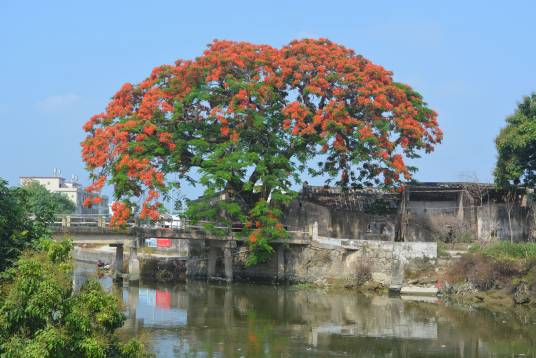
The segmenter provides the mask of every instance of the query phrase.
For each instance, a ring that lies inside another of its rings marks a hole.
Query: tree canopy
[[[72,265],[70,255],[72,245],[71,241],[55,242],[46,239],[40,241],[37,249],[25,251],[15,265],[2,274],[0,290],[0,355],[5,357],[145,357],[143,346],[135,340],[123,344],[114,333],[117,328],[121,327],[125,319],[118,299],[105,293],[97,281],[88,281],[79,292],[73,292],[72,275]]]
[[[50,232],[47,227],[56,207],[53,201],[47,200],[39,201],[25,188],[9,188],[6,181],[0,179],[0,357],[136,357],[145,355],[143,347],[136,341],[121,343],[114,333],[115,329],[121,326],[125,319],[117,299],[105,293],[97,281],[89,281],[80,292],[74,292],[72,283],[73,267],[70,252],[73,246],[70,241],[53,242],[50,238]],[[36,215],[34,219],[30,219],[30,214]]]
[[[35,181],[31,181],[22,187],[28,195],[28,203],[32,213],[37,213],[45,210],[56,214],[65,214],[74,213],[76,206],[67,196],[60,193],[53,193],[49,191],[42,185]]]
[[[35,240],[43,236],[47,231],[46,227],[47,221],[44,219],[50,215],[39,211],[36,215],[36,220],[29,220],[30,213],[27,193],[20,188],[9,188],[6,181],[0,178],[0,273],[12,264],[24,249],[30,247]]]
[[[108,182],[114,187],[115,197],[113,223],[122,224],[134,210],[133,199],[143,197],[140,214],[142,218],[158,218],[162,200],[185,181],[204,186],[207,199],[218,195],[220,200],[198,201],[188,212],[192,218],[211,218],[223,223],[243,223],[254,262],[271,251],[268,240],[286,235],[281,224],[281,207],[292,198],[292,185],[300,182],[303,174],[328,177],[327,181],[346,187],[382,185],[393,186],[410,179],[416,168],[406,165],[405,158],[416,158],[422,152],[431,152],[442,138],[435,112],[428,108],[421,95],[407,85],[393,81],[391,72],[344,47],[325,39],[303,39],[279,48],[242,42],[214,41],[202,55],[193,60],[178,60],[175,64],[156,67],[148,78],[137,84],[125,83],[114,96],[104,112],[94,116],[83,126],[88,135],[81,145],[83,158],[94,180],[88,191],[97,192]]]
[[[532,187],[536,186],[536,92],[531,95],[524,97],[522,101],[518,105],[515,113],[506,119],[506,125],[500,132],[496,139],[496,145],[498,153],[498,157],[496,167],[494,173],[496,183],[500,186],[520,185],[526,185]]]

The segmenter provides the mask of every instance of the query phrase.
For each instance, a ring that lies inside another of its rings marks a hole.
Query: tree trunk
[[[395,235],[395,241],[400,242],[405,241],[405,235],[407,220],[407,203],[409,200],[409,192],[407,189],[402,192],[401,197],[400,205],[399,209],[397,225]]]
[[[511,210],[508,210],[508,218],[509,228],[510,238],[510,242],[513,243],[513,233],[511,219]]]

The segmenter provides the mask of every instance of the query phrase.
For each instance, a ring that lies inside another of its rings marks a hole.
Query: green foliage
[[[519,104],[514,114],[510,116],[506,119],[507,125],[500,132],[496,140],[496,145],[498,153],[498,158],[494,174],[496,183],[502,187],[521,184],[533,187],[536,185],[536,93],[529,96],[524,97],[523,101]]]
[[[6,181],[0,178],[0,273],[13,263],[24,249],[30,247],[33,241],[47,234],[46,226],[48,214],[38,213],[33,221],[29,220],[30,213],[27,193],[23,190],[19,188],[9,188]]]
[[[72,212],[75,207],[73,203],[63,195],[50,193],[42,186],[37,183],[31,183],[21,188],[9,188],[6,181],[0,178],[0,273],[12,264],[23,250],[30,247],[41,238],[51,236],[47,226],[53,221],[55,213]],[[33,219],[29,220],[32,215]]]
[[[37,182],[30,182],[23,186],[23,190],[27,193],[29,208],[32,213],[39,213],[66,214],[73,213],[76,208],[75,204],[65,195],[58,193],[49,192],[46,188]]]
[[[68,256],[73,244],[69,241],[55,242],[48,240],[40,240],[38,244],[39,249],[25,251],[15,265],[2,274],[0,306],[0,356],[5,357],[140,357],[146,355],[141,344],[135,341],[125,344],[119,341],[114,331],[122,325],[125,319],[119,301],[114,297],[104,292],[97,281],[88,281],[79,292],[73,292],[72,279],[72,265]]]
[[[503,241],[497,243],[486,245],[474,245],[469,249],[473,252],[477,252],[490,257],[497,259],[515,260],[518,259],[536,259],[536,243],[514,243]]]

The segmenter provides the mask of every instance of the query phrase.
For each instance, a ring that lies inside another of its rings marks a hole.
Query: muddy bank
[[[438,259],[435,265],[423,263],[406,268],[404,280],[406,284],[425,285],[435,284],[441,296],[446,300],[457,303],[486,307],[494,310],[516,306],[525,306],[530,310],[536,309],[536,243],[511,243],[499,242],[485,245],[469,245],[455,247],[441,246]]]

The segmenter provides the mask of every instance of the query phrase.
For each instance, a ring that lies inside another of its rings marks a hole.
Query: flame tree
[[[206,197],[225,193],[225,200],[196,202],[187,213],[194,219],[209,218],[224,224],[243,222],[251,254],[249,264],[266,259],[272,250],[268,241],[287,235],[281,223],[282,209],[293,197],[291,185],[299,182],[304,171],[313,176],[323,175],[343,186],[397,185],[410,178],[415,168],[406,165],[404,159],[418,157],[420,152],[431,152],[442,137],[435,112],[428,108],[421,95],[407,85],[394,82],[391,72],[344,47],[325,39],[306,39],[292,42],[279,49],[266,45],[257,45],[245,42],[214,41],[201,56],[193,60],[178,60],[175,64],[156,67],[148,78],[136,85],[126,83],[112,98],[105,111],[92,117],[84,126],[87,136],[82,145],[82,155],[94,181],[87,189],[96,193],[107,183],[113,185],[116,199],[112,222],[120,226],[133,212],[133,199],[143,197],[140,217],[156,219],[163,207],[160,201],[186,181],[203,185]]]

